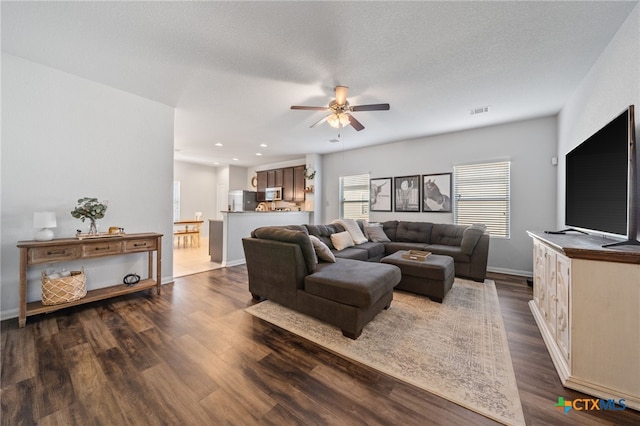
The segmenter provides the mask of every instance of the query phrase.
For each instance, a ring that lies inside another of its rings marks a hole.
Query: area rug
[[[373,321],[366,325],[360,337],[355,341],[343,336],[338,328],[286,308],[268,300],[246,308],[247,312],[315,343],[343,357],[360,363],[432,393],[499,422],[509,425],[524,425],[525,423],[494,281],[479,283],[457,278],[442,304],[434,302],[425,297],[396,291],[390,309],[382,311]]]

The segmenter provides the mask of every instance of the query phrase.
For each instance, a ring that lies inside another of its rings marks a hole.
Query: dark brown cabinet
[[[257,202],[261,202],[265,201],[265,191],[268,186],[268,176],[267,171],[258,171],[257,174],[257,188],[256,186],[257,194]]]
[[[283,170],[285,169],[276,169],[274,172],[274,187],[283,187]]]
[[[293,198],[294,196],[293,202],[300,202],[305,200],[305,166],[298,166],[293,168],[294,175]]]
[[[283,200],[286,201],[290,201],[290,202],[294,201],[294,171],[293,167],[283,169]]]
[[[282,187],[282,200],[290,202],[300,202],[305,200],[305,165],[256,172],[257,176],[257,201],[261,202],[265,200],[265,189],[271,187]]]

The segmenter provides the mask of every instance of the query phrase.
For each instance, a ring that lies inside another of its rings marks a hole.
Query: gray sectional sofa
[[[400,282],[401,272],[397,266],[378,262],[384,257],[399,250],[419,249],[453,257],[455,266],[455,275],[483,282],[485,277],[489,244],[489,237],[482,226],[466,226],[420,222],[387,221],[381,224],[384,233],[381,238],[379,230],[374,241],[368,241],[338,251],[333,243],[330,235],[344,232],[345,228],[337,223],[326,225],[299,225],[283,227],[265,227],[254,230],[250,238],[244,238],[243,243],[249,279],[249,289],[255,300],[268,299],[336,326],[340,328],[345,336],[355,339],[360,335],[364,326],[382,310],[389,307],[393,298],[393,289]],[[335,263],[319,261],[309,235],[313,235],[325,243],[336,259]],[[364,222],[358,222],[360,228],[365,234],[368,228]]]
[[[345,230],[343,226],[337,223],[326,225],[304,225],[310,235],[315,235],[328,246],[336,258],[351,259],[373,262],[379,262],[382,258],[399,250],[425,250],[435,254],[451,256],[454,260],[455,266],[455,275],[481,282],[485,280],[490,237],[486,232],[484,226],[476,225],[469,226],[450,224],[436,224],[427,222],[387,221],[381,223],[384,233],[390,241],[368,242],[341,250],[336,250],[330,236]],[[361,229],[366,234],[366,225],[361,221],[357,221]]]

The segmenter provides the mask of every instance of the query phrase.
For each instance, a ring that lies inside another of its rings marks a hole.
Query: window
[[[340,217],[354,219],[369,219],[369,174],[356,175],[340,177]]]
[[[476,223],[485,224],[490,235],[494,237],[510,238],[510,162],[496,162],[490,163],[455,166],[454,171],[455,217],[455,223],[463,225],[470,225]]]

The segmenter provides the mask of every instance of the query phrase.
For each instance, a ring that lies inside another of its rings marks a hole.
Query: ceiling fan
[[[382,104],[373,104],[367,105],[351,106],[347,100],[347,95],[348,87],[344,86],[335,86],[335,99],[331,101],[327,107],[301,106],[291,106],[291,110],[307,110],[330,111],[329,115],[310,126],[312,128],[318,126],[326,121],[334,128],[344,127],[350,124],[356,131],[360,131],[365,128],[360,122],[351,115],[351,112],[367,111],[390,110],[390,105],[386,103]]]

